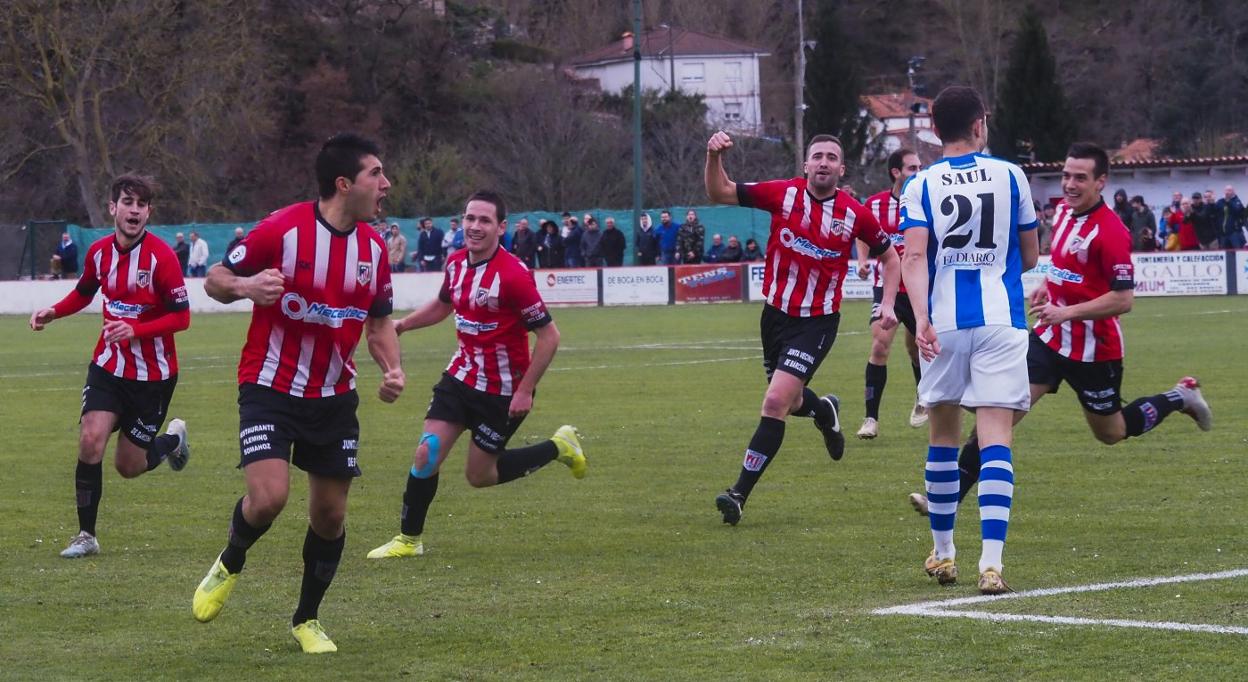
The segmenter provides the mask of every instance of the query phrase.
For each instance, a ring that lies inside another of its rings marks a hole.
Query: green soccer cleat
[[[216,618],[233,589],[239,574],[230,574],[223,565],[219,556],[208,573],[198,586],[193,597],[192,609],[194,617],[201,622],[208,622]]]
[[[554,434],[551,439],[556,445],[558,449],[557,460],[569,468],[574,478],[581,479],[585,477],[588,465],[587,460],[580,442],[580,434],[572,425],[562,425]]]
[[[292,627],[292,634],[300,646],[303,652],[309,654],[332,653],[337,651],[337,647],[324,631],[318,620],[313,619]]]
[[[412,557],[423,555],[423,543],[418,536],[410,536],[399,534],[386,543],[374,549],[367,554],[367,559],[378,559]]]

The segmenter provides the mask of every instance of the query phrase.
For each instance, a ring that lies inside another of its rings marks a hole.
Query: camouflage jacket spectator
[[[705,228],[699,221],[695,220],[682,224],[677,235],[677,251],[678,257],[682,263],[700,263],[705,249]]]

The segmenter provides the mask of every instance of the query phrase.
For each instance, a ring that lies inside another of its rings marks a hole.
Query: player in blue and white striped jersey
[[[903,189],[900,227],[906,237],[903,277],[914,310],[922,370],[918,399],[930,409],[930,437],[925,476],[934,549],[924,568],[942,584],[955,583],[957,575],[953,534],[958,498],[958,446],[961,442],[961,407],[975,411],[981,449],[979,495],[983,549],[979,565],[979,590],[988,595],[1010,590],[1002,578],[1002,554],[1013,496],[1012,427],[1015,412],[1029,410],[1030,400],[1026,359],[1028,339],[1022,273],[1035,265],[1038,255],[1037,222],[1027,180],[1019,167],[981,153],[987,141],[987,114],[981,97],[972,87],[954,86],[943,90],[932,105],[933,124],[942,141],[944,157],[912,177]]]

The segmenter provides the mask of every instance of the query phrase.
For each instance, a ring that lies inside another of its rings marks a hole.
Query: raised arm
[[[704,177],[705,186],[708,198],[715,203],[734,205],[739,205],[736,183],[730,180],[723,166],[722,155],[734,146],[729,134],[718,130],[708,141]]]

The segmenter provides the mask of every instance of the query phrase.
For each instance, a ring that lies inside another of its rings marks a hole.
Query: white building
[[[882,136],[881,153],[885,156],[903,147],[915,149],[926,163],[940,157],[941,142],[932,127],[930,111],[932,102],[930,98],[920,97],[904,92],[866,95],[860,98],[862,110],[868,117],[868,145],[874,144]]]
[[[770,55],[761,48],[738,41],[695,31],[675,27],[650,29],[640,39],[642,90],[670,91],[674,89],[684,93],[702,95],[708,108],[707,123],[735,132],[761,135],[763,123],[760,92],[759,59]],[[633,38],[630,33],[604,47],[571,59],[570,65],[578,77],[596,79],[603,91],[617,94],[634,83]]]

